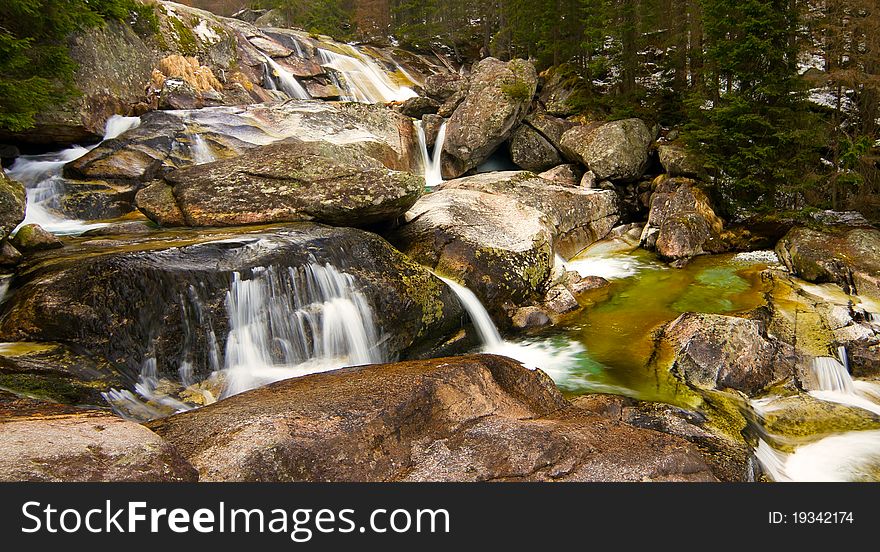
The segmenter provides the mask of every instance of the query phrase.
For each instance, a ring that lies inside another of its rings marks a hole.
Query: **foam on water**
[[[361,54],[351,47],[352,55],[346,55],[318,47],[317,54],[319,64],[326,68],[332,69],[342,75],[343,79],[336,79],[335,84],[342,90],[344,100],[366,103],[377,103],[398,102],[418,96],[411,88],[396,84],[375,60]]]

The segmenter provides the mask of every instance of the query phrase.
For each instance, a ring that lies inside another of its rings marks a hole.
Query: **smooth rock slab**
[[[284,381],[226,399],[210,406],[147,424],[191,460],[203,481],[712,481],[715,477],[695,448],[682,439],[626,425],[570,406],[544,372],[528,370],[504,356],[477,355],[351,368]]]

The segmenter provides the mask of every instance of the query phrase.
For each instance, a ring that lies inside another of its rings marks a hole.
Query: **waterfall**
[[[336,81],[343,95],[344,100],[365,103],[384,103],[396,101],[401,101],[418,96],[412,89],[394,83],[385,71],[379,67],[375,61],[365,56],[358,58],[318,48],[317,55],[320,65],[338,72],[344,76],[344,82]]]
[[[190,145],[191,159],[194,165],[200,165],[214,161],[216,158],[208,144],[200,134],[192,134],[190,138]]]
[[[112,115],[107,121],[105,125],[105,130],[103,139],[107,140],[115,138],[130,130],[139,126],[141,122],[140,117],[126,117],[118,115]]]
[[[441,164],[442,151],[446,133],[446,121],[443,122],[439,128],[437,137],[431,154],[428,153],[426,136],[422,121],[416,120],[414,124],[416,128],[418,137],[424,170],[424,175],[426,186],[431,187],[437,186],[443,182]]]
[[[271,69],[269,72],[270,82],[273,72],[277,76],[281,90],[287,94],[290,98],[303,100],[312,98],[306,90],[292,74],[277,63],[268,55],[261,52],[266,61]]]
[[[56,234],[78,234],[93,228],[105,226],[101,223],[89,223],[79,220],[64,218],[57,213],[58,199],[64,190],[64,181],[62,174],[64,165],[81,157],[95,147],[73,146],[62,151],[44,154],[18,157],[7,172],[10,177],[22,183],[26,190],[26,217],[20,226],[27,224],[38,224],[46,230]],[[104,140],[115,138],[127,131],[139,126],[141,121],[139,117],[126,117],[114,115],[107,120],[105,127]]]
[[[363,294],[357,290],[351,275],[341,272],[333,266],[311,263],[299,269],[257,268],[248,280],[236,272],[225,302],[231,326],[226,346],[225,362],[227,377],[226,395],[232,395],[273,381],[350,366],[388,361],[380,344],[372,310]]]
[[[263,65],[263,87],[269,90],[277,91],[277,86],[276,84],[268,63],[264,62]]]
[[[562,343],[548,339],[525,340],[517,342],[503,340],[488,312],[474,293],[466,287],[445,277],[437,276],[453,291],[468,314],[482,343],[482,352],[505,356],[519,361],[522,365],[531,370],[540,369],[547,373],[557,383],[563,385],[571,378],[574,371],[585,352],[583,345],[576,340],[566,340]]]
[[[814,359],[812,369],[819,388],[808,393],[818,399],[863,409],[880,416],[880,402],[878,402],[878,385],[870,382],[855,381],[849,373],[846,349],[842,346],[837,350],[841,360],[830,357],[819,357]]]
[[[880,430],[854,431],[830,436],[797,448],[791,453],[785,453],[774,449],[763,440],[759,440],[755,455],[764,469],[773,480],[779,482],[837,482],[873,480],[880,465]]]

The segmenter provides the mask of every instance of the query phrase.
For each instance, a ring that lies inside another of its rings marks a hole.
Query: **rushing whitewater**
[[[89,223],[79,220],[65,218],[57,212],[59,195],[64,192],[64,182],[62,172],[64,165],[81,157],[90,151],[93,147],[73,146],[59,152],[19,157],[7,171],[10,177],[22,183],[26,190],[26,210],[25,219],[20,226],[27,224],[38,224],[46,230],[56,234],[78,234],[93,228],[104,226],[100,223]],[[114,115],[107,120],[105,127],[104,140],[116,138],[127,131],[139,126],[141,121],[139,117],[126,117]]]
[[[317,48],[318,64],[342,74],[343,79],[334,78],[334,83],[342,92],[342,100],[366,103],[384,103],[404,100],[418,96],[411,88],[395,83],[381,67],[373,60],[366,56],[361,56],[353,49],[352,53],[360,56],[355,57],[334,52],[326,49]]]
[[[270,89],[277,89],[274,84],[274,78],[277,77],[280,90],[287,94],[290,98],[303,100],[312,98],[306,90],[292,74],[276,62],[268,55],[261,52],[271,70],[264,73],[268,78],[268,83],[272,83]]]
[[[331,265],[312,263],[301,267],[255,267],[249,276],[238,272],[233,274],[225,302],[229,323],[229,332],[222,353],[211,328],[202,322],[200,299],[194,292],[189,295],[193,320],[187,322],[187,327],[194,331],[206,331],[213,349],[209,355],[212,385],[205,386],[195,380],[192,365],[186,360],[181,361],[178,371],[179,382],[162,381],[157,375],[155,359],[147,358],[134,391],[114,390],[104,395],[116,412],[127,418],[144,420],[179,412],[276,381],[351,366],[390,361],[382,343],[374,314],[365,296],[358,290],[353,277]],[[186,403],[168,394],[182,389],[187,394],[200,394],[198,403]],[[218,388],[217,397],[208,387]]]
[[[421,121],[417,120],[413,122],[416,128],[422,159],[424,171],[424,176],[427,187],[435,187],[443,182],[441,162],[442,152],[446,134],[446,120],[442,123],[439,129],[432,152],[429,154],[427,147],[427,141],[425,131]]]
[[[216,160],[216,157],[208,144],[200,134],[195,134],[191,136],[190,147],[192,160],[193,164],[198,165],[208,163]]]

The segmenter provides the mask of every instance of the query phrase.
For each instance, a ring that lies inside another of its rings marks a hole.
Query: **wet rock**
[[[639,119],[626,119],[603,124],[575,127],[566,131],[561,140],[562,150],[570,160],[582,163],[595,174],[598,180],[627,181],[636,180],[642,176],[648,164],[648,152],[654,136],[645,123]]]
[[[417,119],[421,119],[424,115],[431,114],[435,114],[440,107],[440,103],[430,98],[418,96],[407,100],[398,106],[396,110],[405,115]]]
[[[528,370],[504,357],[481,355],[352,368],[285,381],[239,395],[204,408],[150,423],[150,427],[180,450],[197,468],[203,481],[647,481],[714,481],[709,468],[693,446],[681,439],[615,422],[569,405],[544,373]]]
[[[457,74],[451,73],[438,73],[440,74],[431,75],[426,78],[424,85],[425,95],[439,102],[444,102],[457,93],[466,88],[467,80],[463,77]]]
[[[534,129],[528,125],[523,124],[512,135],[510,141],[510,153],[512,161],[521,168],[535,172],[540,172],[560,164],[563,162],[561,155],[552,144]]]
[[[715,214],[708,196],[691,180],[680,178],[672,178],[660,177],[656,188],[652,196],[648,222],[643,233],[642,246],[648,249],[655,249],[662,258],[675,261],[684,260],[719,247],[711,243],[720,241],[724,222]]]
[[[335,84],[325,84],[313,81],[309,81],[304,83],[305,88],[311,97],[324,100],[337,100],[341,98],[341,91]]]
[[[101,220],[119,218],[135,210],[133,203],[136,191],[133,187],[124,185],[120,186],[98,181],[92,182],[84,182],[67,180],[64,184],[63,192],[58,197],[58,211],[67,217],[82,220]]]
[[[685,313],[662,328],[659,333],[659,347],[669,347],[674,355],[669,369],[678,377],[696,388],[709,390],[731,388],[753,396],[771,385],[794,377],[795,356],[792,347],[767,334],[764,324],[758,321],[724,315]]]
[[[314,221],[351,226],[365,226],[396,219],[410,208],[424,190],[424,178],[406,172],[390,170],[376,159],[394,155],[393,150],[377,151],[373,144],[339,146],[322,142],[306,142],[296,139],[287,140],[248,150],[238,157],[170,172],[163,178],[172,188],[171,192],[188,226],[223,226],[258,223]],[[147,204],[143,195],[137,200],[146,216],[156,216],[159,210]],[[159,225],[171,225],[177,222],[175,214],[171,220],[153,219]]]
[[[146,221],[133,221],[131,222],[124,222],[108,224],[108,225],[92,229],[82,233],[81,235],[87,237],[111,236],[124,235],[143,235],[148,234],[154,231],[154,226]]]
[[[667,404],[638,400],[617,395],[590,394],[577,397],[571,401],[575,406],[635,427],[656,431],[684,439],[692,443],[701,452],[717,478],[725,482],[745,482],[754,480],[754,466],[752,460],[752,448],[741,438],[737,439],[726,435],[713,426],[704,413],[697,410],[687,410]]]
[[[24,253],[29,253],[63,247],[63,242],[51,233],[47,231],[37,224],[27,224],[18,229],[11,241],[15,248]]]
[[[559,185],[572,187],[577,186],[581,177],[580,172],[576,165],[570,164],[563,164],[543,172],[537,176],[553,182]]]
[[[866,294],[872,297],[880,298],[880,231],[873,228],[854,228],[845,226],[816,229],[797,227],[789,231],[777,245],[776,252],[783,264],[794,274],[806,280],[819,283],[826,282],[837,283],[850,293]]]
[[[149,184],[137,193],[135,203],[138,209],[148,218],[153,221],[160,221],[160,225],[166,227],[178,227],[187,226],[188,223],[173,194],[173,188],[164,181],[158,180]]]
[[[695,155],[687,151],[683,146],[672,144],[662,144],[657,148],[660,162],[668,175],[674,177],[680,176],[697,178],[704,174],[705,170]]]
[[[505,63],[493,58],[485,58],[474,66],[470,77],[467,95],[449,119],[444,147],[444,175],[448,177],[458,176],[482,163],[510,136],[527,112],[535,92],[537,79],[534,67],[530,62],[519,59]]]
[[[72,242],[63,249],[33,257],[19,270],[10,287],[17,291],[0,307],[0,341],[58,342],[95,359],[104,359],[129,375],[139,374],[142,362],[148,355],[156,359],[158,372],[176,377],[182,359],[192,363],[194,374],[205,376],[212,371],[213,340],[222,357],[228,333],[226,298],[235,271],[243,278],[253,277],[255,267],[299,268],[310,263],[332,264],[350,276],[377,317],[378,330],[389,358],[415,355],[445,340],[460,328],[461,307],[452,292],[439,280],[377,236],[364,231],[305,223],[274,228],[158,232],[142,236],[119,236],[114,239],[89,238]]]
[[[198,481],[198,475],[194,468],[167,443],[147,428],[99,410],[86,410],[64,413],[17,415],[13,409],[12,416],[0,416],[0,481],[58,482],[167,482]],[[0,411],[10,405],[0,403]]]
[[[126,376],[105,360],[75,353],[63,345],[52,343],[15,342],[11,343],[0,343],[0,387],[17,393],[64,404],[106,406],[101,394],[115,387],[125,387],[128,381]]]
[[[21,261],[23,256],[15,247],[10,244],[8,240],[0,241],[0,266],[10,268],[17,266]]]
[[[18,182],[9,178],[0,167],[0,241],[6,239],[14,228],[18,226],[23,220],[25,216],[25,210],[26,200],[24,187]]]
[[[794,439],[805,438],[816,439],[836,433],[851,431],[880,429],[880,416],[866,410],[819,399],[808,394],[800,394],[782,397],[772,397],[753,402],[756,412],[761,418],[764,428],[771,435]]]
[[[512,324],[514,328],[521,329],[530,329],[543,327],[551,324],[551,319],[542,309],[536,306],[518,308],[512,317]]]
[[[546,215],[508,196],[467,189],[443,188],[421,198],[405,215],[405,223],[387,237],[393,244],[410,257],[443,275],[461,282],[476,294],[497,320],[505,316],[505,306],[529,304],[540,296],[550,274],[552,262],[552,236]]]
[[[158,178],[165,172],[194,165],[197,157],[193,152],[193,135],[201,136],[215,159],[225,159],[238,156],[248,150],[288,138],[344,144],[370,144],[383,154],[382,161],[393,170],[415,170],[420,158],[412,120],[384,106],[348,103],[325,103],[310,101],[290,101],[279,104],[264,104],[244,106],[207,108],[191,112],[151,112],[143,117],[141,125],[116,139],[105,141],[85,155],[65,166],[64,173],[69,178],[84,180],[99,180],[136,185]]]
[[[524,205],[538,210],[548,218],[553,238],[554,250],[566,258],[570,258],[586,247],[606,236],[619,219],[617,195],[610,191],[587,190],[558,185],[525,171],[485,173],[444,182],[442,189],[467,189],[514,198]]]

